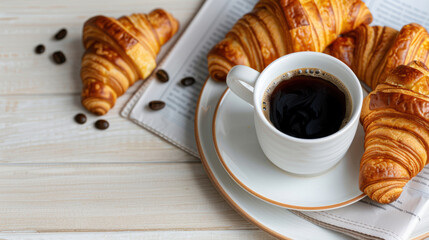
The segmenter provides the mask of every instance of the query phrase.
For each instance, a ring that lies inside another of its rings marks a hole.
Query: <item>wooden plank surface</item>
[[[273,240],[274,238],[259,230],[223,230],[219,231],[169,231],[161,232],[157,231],[137,232],[119,232],[96,233],[37,233],[39,234],[31,233],[24,233],[16,234],[12,236],[8,234],[0,234],[0,240],[26,240],[30,239],[35,240],[110,240],[118,239],[125,240],[152,239],[163,239],[186,240],[216,240],[220,239],[235,240],[239,240],[243,239],[250,240]]]
[[[47,232],[70,231],[99,231],[152,230],[207,230],[230,229],[257,229],[253,225],[249,224],[232,209],[221,197],[212,185],[205,173],[200,163],[156,164],[70,164],[2,165],[0,169],[0,214],[2,223],[0,227],[1,231],[28,231]]]
[[[86,124],[82,125],[76,124],[73,118],[76,113],[83,112],[79,95],[59,94],[49,95],[18,95],[0,96],[0,163],[59,163],[82,162],[114,162],[118,163],[135,162],[199,162],[199,160],[135,124],[119,116],[120,108],[131,95],[129,94],[118,100],[118,107],[113,109],[106,116],[98,117],[91,114],[87,114],[88,119]],[[110,126],[106,131],[97,130],[94,126],[94,122],[101,118],[109,120]]]

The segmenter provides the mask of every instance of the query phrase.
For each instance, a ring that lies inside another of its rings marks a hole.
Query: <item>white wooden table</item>
[[[202,4],[204,0],[75,0],[71,1],[41,0],[36,1],[2,0],[0,6],[0,238],[15,239],[117,239],[273,239],[268,234],[258,229],[235,212],[222,198],[211,184],[199,160],[180,150],[147,131],[119,116],[120,109],[141,83],[140,81],[119,99],[115,108],[102,118],[110,121],[110,128],[105,131],[96,130],[93,124],[99,118],[86,112],[80,104],[81,81],[79,77],[80,59],[83,52],[81,33],[83,22],[91,16],[101,14],[117,17],[135,12],[147,12],[158,7],[170,11],[180,22],[182,31]],[[55,65],[51,59],[51,54],[58,50],[63,51],[68,59],[64,65]],[[81,111],[88,115],[87,124],[77,125],[72,118]],[[68,30],[67,38],[56,42],[51,38],[61,27]],[[40,43],[46,46],[45,54],[39,55],[34,54],[34,47]]]

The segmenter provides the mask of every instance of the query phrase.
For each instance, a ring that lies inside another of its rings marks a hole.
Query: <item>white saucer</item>
[[[219,101],[213,120],[213,137],[216,151],[221,162],[227,172],[239,185],[252,194],[269,203],[282,207],[298,210],[310,210],[314,211],[332,209],[342,207],[362,199],[365,195],[359,190],[358,181],[360,158],[363,153],[364,131],[360,125],[349,150],[340,162],[328,171],[316,176],[301,176],[284,171],[273,164],[264,154],[258,142],[254,126],[253,107],[234,94],[231,90],[227,89]]]
[[[265,202],[253,196],[239,186],[228,174],[224,169],[215,151],[212,135],[212,121],[215,109],[220,97],[227,87],[224,83],[218,83],[210,79],[208,79],[201,91],[196,110],[195,117],[195,135],[201,160],[209,178],[220,193],[231,206],[245,218],[263,230],[276,237],[282,239],[319,239],[330,240],[353,239],[347,236],[318,226],[303,219],[294,214],[290,211]],[[422,219],[410,237],[421,239],[429,236],[429,212]]]

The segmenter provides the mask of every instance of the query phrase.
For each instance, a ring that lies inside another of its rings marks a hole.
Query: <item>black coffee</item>
[[[325,137],[338,131],[347,120],[347,117],[350,107],[346,107],[351,98],[344,93],[345,88],[340,89],[334,82],[338,83],[332,75],[313,69],[307,69],[305,70],[297,70],[296,74],[286,74],[292,76],[285,80],[281,80],[274,89],[269,98],[269,118],[271,122],[277,129],[286,134],[297,138],[312,139]],[[331,81],[324,79],[324,77],[331,78]]]

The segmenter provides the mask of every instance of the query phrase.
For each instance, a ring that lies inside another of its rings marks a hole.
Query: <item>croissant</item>
[[[134,14],[116,19],[104,16],[96,16],[91,18],[85,22],[83,30],[83,43],[86,50],[83,56],[81,66],[81,78],[83,83],[82,98],[82,105],[91,112],[100,115],[106,114],[115,104],[117,97],[121,96],[125,91],[139,79],[144,79],[148,77],[156,66],[156,57],[162,45],[166,42],[177,32],[179,25],[178,21],[169,13],[160,9],[156,9],[148,14]]]
[[[355,72],[359,79],[375,90],[365,98],[360,119],[366,133],[365,138],[365,151],[361,160],[359,181],[360,189],[372,199],[381,203],[389,203],[395,200],[400,196],[403,186],[426,165],[429,138],[428,131],[429,102],[428,71],[424,64],[429,64],[429,34],[422,26],[414,23],[403,26],[400,31],[388,27],[363,25],[337,39],[324,51],[343,61]],[[408,66],[401,65],[411,62]]]
[[[390,203],[399,197],[406,183],[423,169],[427,163],[428,159],[429,133],[429,69],[421,62],[413,61],[407,65],[401,65],[394,69],[392,73],[388,74],[384,82],[379,84],[364,100],[360,119],[366,133],[365,138],[365,151],[361,160],[360,167],[359,184],[362,191],[372,199],[381,203]]]
[[[386,77],[398,66],[402,64],[406,64],[414,60],[420,61],[426,65],[429,65],[429,34],[425,28],[415,23],[411,23],[402,27],[403,28],[399,31],[389,27],[362,25],[350,32],[345,34],[337,39],[329,46],[325,49],[325,53],[329,54],[339,59],[348,65],[354,72],[360,80],[364,82],[373,89],[379,84],[385,81]]]
[[[322,51],[342,33],[350,31],[363,23],[369,24],[372,20],[372,16],[365,3],[360,0],[337,1],[327,0],[260,0],[251,12],[239,19],[222,41],[213,47],[208,54],[208,67],[210,75],[214,80],[225,81],[227,73],[235,65],[245,65],[261,71],[274,60],[289,53],[300,51]]]

